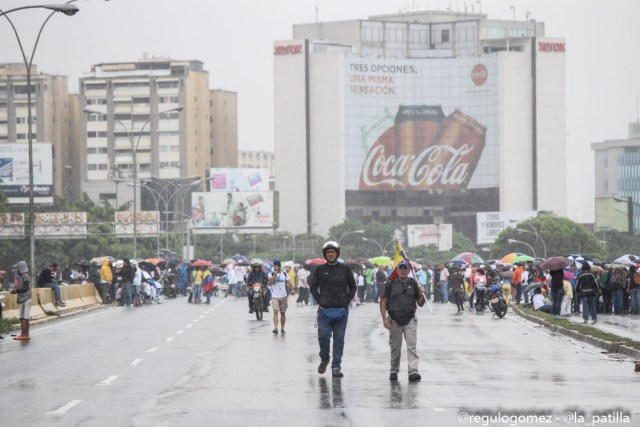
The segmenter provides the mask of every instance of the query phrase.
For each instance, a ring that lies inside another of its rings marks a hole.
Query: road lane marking
[[[177,334],[181,334],[185,331],[181,330],[177,332],[175,333]]]
[[[199,319],[204,319],[205,317],[206,316],[203,315],[199,316]]]
[[[195,319],[191,322],[196,323],[200,322],[199,321],[199,319]]]
[[[185,327],[187,328],[191,328],[192,326],[192,324],[189,324]]]
[[[118,378],[118,376],[111,376],[109,377],[100,383],[96,384],[97,385],[110,385],[114,380]]]
[[[135,366],[140,363],[143,359],[136,359],[130,363],[129,366]]]
[[[54,411],[48,412],[45,413],[47,414],[64,414],[72,408],[80,403],[83,400],[73,400],[71,401],[65,405]]]
[[[168,337],[166,340],[166,342],[170,342],[175,338],[173,337]]]
[[[156,346],[157,347],[153,347],[147,350],[147,352],[153,352],[157,351],[160,347]]]

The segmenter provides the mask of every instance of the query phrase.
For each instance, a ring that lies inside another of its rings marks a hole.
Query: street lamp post
[[[5,11],[0,10],[0,17],[4,16],[11,26],[16,37],[21,52],[27,75],[27,105],[28,109],[27,113],[28,129],[28,157],[29,165],[28,169],[29,177],[29,222],[30,256],[30,265],[32,274],[35,274],[35,230],[34,207],[34,194],[33,190],[34,184],[33,155],[32,107],[32,100],[31,91],[32,87],[31,76],[31,72],[33,61],[40,37],[45,26],[51,17],[57,12],[61,12],[68,16],[75,15],[79,10],[76,6],[69,4],[54,4],[52,5],[37,5],[23,6]],[[52,11],[44,21],[39,30],[30,57],[27,58],[19,35],[12,21],[7,15],[13,12],[26,9],[33,9],[40,8],[47,9]]]
[[[137,156],[137,150],[145,128],[149,124],[151,120],[160,115],[171,112],[179,112],[183,110],[183,106],[179,106],[165,110],[160,111],[149,116],[139,131],[137,139],[134,139],[134,136],[131,131],[116,115],[88,108],[84,108],[84,112],[88,114],[97,114],[104,115],[118,122],[125,131],[131,145],[133,165],[133,220],[133,258],[137,260],[137,187],[138,179]]]
[[[515,230],[521,233],[525,233],[534,234],[536,237],[536,241],[540,240],[543,246],[543,255],[546,260],[547,256],[547,251],[545,242],[534,227],[530,224],[523,224],[531,227],[533,231],[525,230],[518,228]]]
[[[387,247],[388,245],[392,243],[395,243],[395,239],[393,239],[391,240],[385,244],[383,251],[383,257],[387,252],[388,254]]]
[[[365,230],[353,230],[355,231],[350,231],[343,234],[342,234],[338,240],[338,244],[340,244],[344,237],[351,234],[364,234],[365,232]]]
[[[513,239],[508,239],[508,243],[511,244],[513,244],[518,243],[526,246],[531,249],[534,258],[536,258],[536,256],[534,248],[529,244],[528,243]]]
[[[380,248],[381,254],[383,257],[384,255],[384,249],[383,247],[378,241],[364,237],[361,239],[364,241],[371,242],[375,244]]]

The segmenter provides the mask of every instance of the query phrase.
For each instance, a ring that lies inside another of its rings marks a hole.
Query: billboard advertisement
[[[414,59],[380,59],[351,57],[345,61],[346,184],[346,190],[371,191],[381,190],[390,191],[452,191],[485,188],[497,188],[499,184],[498,119],[498,72],[497,57],[472,57],[422,60]]]
[[[25,235],[25,215],[22,213],[0,213],[0,239],[6,239],[23,238]]]
[[[595,198],[595,231],[599,231],[612,229],[621,232],[630,232],[630,220],[629,203],[624,199],[609,197]]]
[[[217,228],[267,228],[271,229],[274,225],[274,192],[193,192],[192,197],[192,226],[197,229]]]
[[[136,235],[139,237],[146,237],[157,236],[159,229],[159,211],[136,211]],[[124,238],[133,237],[133,212],[129,211],[119,211],[115,213],[115,230],[116,237]]]
[[[0,190],[4,191],[8,198],[10,203],[27,203],[29,195],[29,163],[28,144],[15,143],[0,144]],[[35,203],[40,198],[42,202],[50,202],[54,192],[53,183],[52,145],[47,143],[33,144],[33,159],[34,163],[33,170],[34,193]],[[42,198],[48,198],[43,201]]]
[[[269,185],[268,172],[266,169],[234,168],[210,168],[208,177],[209,189],[212,192],[242,192],[269,191]]]
[[[419,224],[415,225],[407,225],[408,247],[427,246],[436,246],[441,251],[447,251],[452,248],[453,240],[453,228],[451,224]]]
[[[51,212],[49,213],[35,213],[34,220],[34,227],[35,237],[39,239],[54,238],[87,238],[87,216],[86,212]]]
[[[521,212],[478,212],[476,216],[477,220],[477,243],[478,245],[494,243],[497,237],[505,228],[509,227],[516,228],[518,223],[537,216],[539,211],[523,211]]]

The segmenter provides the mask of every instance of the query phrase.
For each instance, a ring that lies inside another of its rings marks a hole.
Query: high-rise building
[[[209,75],[200,60],[182,61],[155,58],[130,62],[94,64],[89,74],[80,79],[80,104],[82,108],[104,113],[84,114],[81,144],[86,160],[82,166],[82,188],[94,200],[102,199],[115,201],[116,206],[131,200],[134,159],[137,164],[138,180],[187,178],[198,176],[204,179],[205,173],[214,163],[222,144],[228,145],[231,152],[237,150],[237,133],[229,133],[229,139],[222,141],[212,140],[218,122],[225,123],[224,117],[215,117],[218,102],[228,106],[222,111],[236,123],[235,94],[228,92],[211,94],[209,87]],[[182,111],[165,112],[182,107]]]
[[[267,170],[270,178],[275,177],[275,154],[269,151],[241,150],[238,155],[238,167],[242,168],[265,169]]]
[[[36,65],[31,66],[31,85],[32,141],[34,145],[34,151],[39,151],[42,143],[51,144],[50,154],[40,152],[38,158],[34,157],[34,183],[39,197],[35,198],[36,203],[41,200],[52,201],[53,194],[69,196],[77,194],[72,185],[73,166],[68,156],[72,146],[73,129],[71,125],[70,106],[67,76],[39,73]],[[0,144],[24,144],[25,150],[28,150],[28,95],[27,74],[25,64],[0,64]],[[50,178],[39,176],[40,170],[52,171]],[[37,164],[42,161],[47,161],[52,160],[52,166]],[[10,174],[14,179],[19,172],[15,170]],[[18,197],[23,203],[26,197]],[[24,181],[21,185],[26,185],[29,181]],[[6,175],[4,181],[10,181]],[[14,169],[20,166],[14,164]]]
[[[234,168],[238,166],[238,147],[237,142],[238,138],[237,101],[237,93],[224,90],[219,89],[210,91],[210,104],[211,108],[210,113],[211,129],[212,167]]]
[[[274,42],[276,187],[282,206],[297,206],[280,212],[280,227],[291,232],[318,223],[314,230],[323,233],[346,218],[400,222],[405,225],[450,223],[473,240],[476,236],[476,213],[498,211],[516,212],[546,210],[566,216],[566,198],[565,40],[546,37],[542,22],[493,20],[482,14],[428,11],[371,17],[367,19],[293,25],[293,39]]]
[[[615,209],[624,216],[631,214],[630,224],[635,233],[640,233],[640,121],[629,123],[629,139],[618,139],[592,143],[591,147],[594,151],[595,168],[594,172],[596,202],[600,199],[612,198],[609,203],[619,202],[623,204]],[[611,225],[607,224],[611,218],[603,217],[608,214],[603,210],[597,211],[602,208],[606,208],[608,204],[604,202],[602,206],[596,203],[596,224]]]

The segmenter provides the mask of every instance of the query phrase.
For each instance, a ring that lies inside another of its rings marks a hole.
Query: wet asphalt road
[[[490,314],[455,314],[455,305],[432,304],[434,315],[426,307],[419,310],[418,350],[422,383],[408,383],[404,351],[398,384],[388,382],[389,356],[387,331],[382,327],[377,304],[366,304],[351,310],[343,366],[344,378],[338,379],[316,373],[319,360],[313,307],[297,307],[291,297],[285,336],[273,336],[270,314],[261,323],[247,313],[246,300],[214,298],[212,305],[191,305],[183,297],[152,307],[131,308],[111,307],[32,327],[32,342],[22,343],[5,339],[0,345],[1,425],[58,426],[172,426],[176,425],[371,426],[594,425],[591,417],[598,413],[621,422],[598,425],[640,426],[640,374],[634,373],[633,361],[604,354],[594,347],[559,336],[553,336],[540,327],[515,316],[495,320]]]

